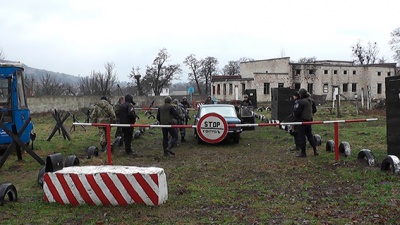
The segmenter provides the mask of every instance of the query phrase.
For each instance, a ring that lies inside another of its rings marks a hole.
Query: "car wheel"
[[[237,144],[240,142],[240,134],[236,134],[238,135],[233,136],[233,142]]]
[[[197,135],[197,140],[198,144],[204,144],[205,142],[198,136]]]

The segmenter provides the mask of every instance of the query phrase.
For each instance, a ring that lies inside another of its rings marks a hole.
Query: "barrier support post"
[[[110,139],[111,128],[110,124],[107,124],[106,129],[106,133],[107,147],[108,163],[108,165],[112,165],[112,160],[111,153],[112,155],[111,148],[111,137]]]
[[[335,156],[335,161],[337,162],[339,159],[339,147],[338,149],[339,142],[338,144],[339,140],[339,136],[338,138],[339,134],[338,127],[338,122],[335,122],[334,125],[334,140]]]

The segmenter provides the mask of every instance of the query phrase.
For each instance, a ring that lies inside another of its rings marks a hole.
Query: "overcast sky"
[[[296,60],[302,57],[315,57],[319,60],[352,60],[350,47],[360,40],[363,45],[376,41],[380,50],[379,56],[393,61],[389,45],[390,34],[395,28],[400,27],[400,0],[337,0],[333,1],[317,0],[240,0],[106,0],[64,0],[60,1],[48,0],[3,0],[0,5],[0,47],[8,60],[20,61],[31,67],[74,75],[89,76],[92,70],[103,72],[105,62],[115,62],[118,80],[126,82],[133,67],[140,66],[142,75],[147,65],[150,65],[161,49],[166,48],[171,57],[169,64],[181,64],[183,70],[182,81],[186,81],[189,70],[182,62],[189,54],[195,54],[199,59],[211,56],[219,60],[219,69],[230,61],[245,57],[259,60],[284,56]]]

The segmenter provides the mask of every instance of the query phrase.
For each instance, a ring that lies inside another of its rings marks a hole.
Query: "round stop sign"
[[[226,121],[220,114],[214,113],[208,113],[200,118],[198,123],[196,127],[198,136],[204,141],[208,143],[218,143],[222,141],[226,136],[228,132],[228,125]]]

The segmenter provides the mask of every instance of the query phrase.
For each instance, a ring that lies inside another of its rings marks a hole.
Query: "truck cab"
[[[27,105],[24,82],[24,68],[22,63],[6,62],[0,62],[0,122],[4,124],[8,129],[15,132],[19,132],[28,118],[30,117],[30,112]],[[7,147],[13,140],[4,130],[0,128],[0,148]],[[30,122],[20,137],[21,141],[28,144],[30,140],[30,135],[33,130],[33,123]]]

